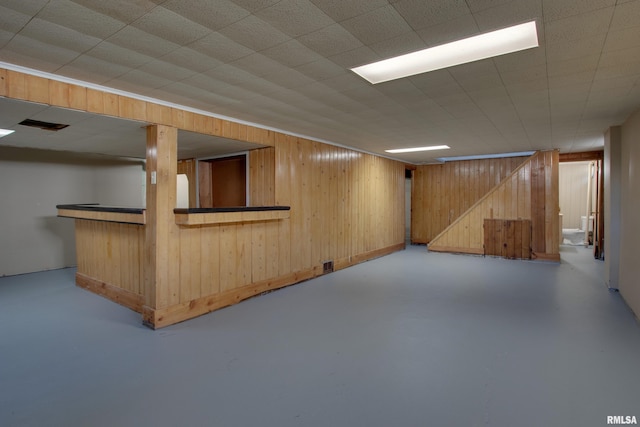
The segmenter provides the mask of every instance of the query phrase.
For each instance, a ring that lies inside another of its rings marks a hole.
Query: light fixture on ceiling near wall
[[[15,132],[14,130],[4,129],[0,129],[0,138],[6,136]]]
[[[385,150],[385,152],[397,154],[398,153],[404,153],[415,152],[426,151],[437,150],[450,149],[450,147],[446,145],[438,145],[436,146],[414,147],[410,148],[394,149]]]
[[[435,159],[441,162],[472,160],[491,159],[498,158],[521,157],[531,156],[536,151],[526,151],[524,152],[515,152],[495,154],[472,155],[464,156],[446,157],[442,157]]]
[[[535,20],[526,23],[513,26],[418,51],[357,67],[351,69],[356,73],[373,84],[379,83],[471,62],[515,52],[539,46]]]

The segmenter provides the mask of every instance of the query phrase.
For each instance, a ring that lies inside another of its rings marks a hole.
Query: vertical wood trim
[[[147,135],[146,200],[145,253],[145,301],[146,309],[153,311],[179,303],[178,280],[178,232],[173,213],[176,203],[177,143],[177,128],[160,125],[152,125],[147,128]],[[153,316],[147,316],[144,320],[154,324]],[[155,172],[155,182],[152,184],[152,176]]]

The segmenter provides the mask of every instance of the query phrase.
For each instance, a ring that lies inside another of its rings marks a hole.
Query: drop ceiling
[[[191,107],[292,133],[380,154],[390,148],[445,144],[453,147],[444,154],[433,152],[392,155],[398,159],[415,163],[428,162],[439,156],[473,155],[557,148],[566,153],[601,149],[605,128],[620,124],[640,106],[640,0],[241,0],[113,0],[0,0],[0,61]],[[508,26],[536,19],[540,47],[373,86],[350,71],[352,67]],[[98,137],[86,142],[97,150],[105,144]]]

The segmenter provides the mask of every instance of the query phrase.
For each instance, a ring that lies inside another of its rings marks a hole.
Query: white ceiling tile
[[[135,27],[127,26],[105,41],[129,50],[134,51],[140,54],[154,57],[164,55],[180,47],[179,45]]]
[[[567,40],[551,44],[547,44],[546,48],[547,56],[549,63],[588,56],[591,55],[600,54],[606,38],[606,34],[600,34],[592,36],[586,37],[582,39]]]
[[[294,68],[309,63],[321,60],[323,57],[302,44],[298,41],[293,39],[286,42],[268,49],[261,51],[262,54],[282,64]]]
[[[621,30],[611,31],[608,33],[603,50],[605,52],[635,47],[640,45],[640,25],[635,27],[629,27]]]
[[[203,26],[210,30],[216,30],[232,24],[248,16],[250,12],[228,0],[217,0],[213,1],[207,0],[169,0],[162,3],[162,7]]]
[[[562,1],[552,0],[543,0],[543,5],[545,13],[545,21],[551,21],[577,15],[615,5],[616,0],[566,0]]]
[[[286,67],[280,63],[265,56],[260,53],[254,53],[254,54],[244,57],[230,64],[233,66],[243,70],[255,76],[261,77],[268,74],[273,74],[284,71]]]
[[[155,88],[167,86],[173,83],[173,80],[168,79],[144,70],[133,70],[106,83],[108,85],[120,88],[127,87],[139,87],[138,92],[146,93]]]
[[[471,12],[477,12],[482,10],[494,8],[508,3],[513,0],[467,0],[467,3]]]
[[[99,44],[101,40],[87,35],[83,35],[74,30],[66,28],[57,24],[35,18],[28,23],[20,32],[19,34],[27,38],[35,40],[53,46],[64,46],[65,49],[75,51],[79,53],[86,51]]]
[[[64,48],[56,46],[18,34],[12,38],[10,42],[6,44],[2,48],[0,60],[44,71],[52,72],[73,60],[78,56],[78,52]]]
[[[478,27],[472,14],[465,14],[442,23],[434,25],[418,30],[417,33],[425,43],[426,47],[431,47],[455,41],[479,34]]]
[[[315,32],[299,37],[298,41],[314,51],[326,57],[350,51],[364,45],[360,41],[339,24],[334,24]]]
[[[562,61],[558,61],[550,62],[547,66],[548,70],[548,74],[550,77],[563,76],[588,71],[595,71],[600,60],[600,55],[596,54],[597,55],[591,55],[584,57],[575,58]]]
[[[107,42],[103,42],[98,45],[86,53],[86,56],[90,58],[97,58],[106,62],[130,68],[137,68],[142,65],[153,60],[153,56],[147,56],[138,52]]]
[[[566,75],[548,77],[548,83],[550,91],[560,90],[564,89],[568,85],[572,85],[589,83],[590,84],[593,80],[596,73],[592,70]]]
[[[459,17],[470,13],[467,3],[463,0],[439,1],[434,2],[421,0],[402,0],[394,3],[393,7],[398,11],[414,30],[419,30],[431,26],[441,24]]]
[[[619,4],[616,6],[611,24],[611,30],[619,30],[632,27],[636,27],[640,24],[637,19],[640,14],[640,1],[634,0],[627,3]]]
[[[398,36],[375,43],[368,46],[382,58],[388,58],[424,49],[426,47],[424,42],[417,33],[412,31]]]
[[[322,59],[296,67],[296,70],[309,77],[317,81],[323,80],[338,76],[341,76],[347,73],[351,73],[351,71],[345,71],[344,67],[338,65],[332,61],[324,58]]]
[[[136,20],[156,7],[162,1],[142,0],[131,1],[127,0],[111,0],[107,1],[101,0],[74,0],[72,1],[84,7],[125,23],[130,23]]]
[[[281,0],[233,0],[234,3],[250,12],[254,13],[279,2]]]
[[[284,88],[293,88],[300,87],[311,84],[315,82],[314,80],[295,70],[287,68],[283,68],[282,70],[274,72],[263,77],[270,82],[274,83]]]
[[[136,70],[147,73],[154,76],[168,80],[169,82],[179,81],[194,75],[198,73],[196,71],[189,69],[167,62],[164,59],[154,60],[143,65]]]
[[[377,61],[382,59],[379,55],[367,46],[361,46],[357,48],[340,54],[329,56],[329,58],[335,63],[342,66],[346,69],[350,69],[362,65]]]
[[[353,17],[361,15],[381,7],[387,6],[388,2],[385,0],[352,0],[348,1],[340,0],[311,0],[315,5],[336,21],[340,22]]]
[[[256,12],[256,16],[269,23],[274,27],[293,38],[310,33],[333,24],[335,22],[312,3],[308,0],[283,0],[273,5]]]
[[[134,22],[131,25],[146,32],[154,35],[163,40],[182,46],[190,43],[209,34],[211,30],[180,15],[174,12],[161,7],[157,7]]]
[[[44,20],[49,21],[76,31],[80,33],[99,38],[105,38],[115,33],[126,24],[116,19],[88,8],[82,6],[71,0],[59,0],[55,2],[51,2],[38,14],[38,18]]]
[[[617,63],[606,66],[599,67],[594,77],[595,80],[604,79],[609,79],[623,77],[635,77],[640,78],[640,60],[636,57],[634,62],[621,61]]]
[[[15,10],[0,5],[0,28],[7,32],[16,33],[20,31],[30,20],[32,16],[27,15]]]
[[[253,50],[258,51],[278,45],[289,40],[290,37],[275,28],[263,20],[255,16],[251,15],[236,23],[222,29],[219,32],[232,40]]]
[[[83,81],[100,84],[113,79],[128,72],[131,68],[114,63],[110,61],[106,61],[93,57],[84,55],[75,59],[58,70],[63,75]]]
[[[613,8],[600,9],[580,15],[545,23],[545,38],[546,42],[551,44],[559,42],[582,39],[599,34],[606,34],[610,25]]]
[[[202,72],[216,67],[222,64],[222,62],[207,55],[200,53],[189,47],[181,47],[161,57],[161,60],[184,68],[196,72]]]
[[[541,30],[542,13],[543,11],[540,0],[514,0],[489,9],[487,9],[474,14],[478,27],[481,32],[491,31],[533,20],[537,20],[538,33],[539,39],[542,37]]]
[[[515,83],[526,83],[526,82],[539,80],[545,78],[547,74],[546,64],[534,66],[524,70],[514,71],[509,71],[501,72],[500,75],[505,85],[511,85]]]
[[[190,48],[202,54],[224,63],[230,62],[251,54],[255,52],[255,51],[236,42],[224,35],[219,33],[212,33],[189,45]]]
[[[406,33],[412,32],[412,29],[394,7],[390,5],[389,6],[378,8],[374,10],[347,20],[341,22],[341,25],[357,38],[364,44],[367,45],[394,38]]]

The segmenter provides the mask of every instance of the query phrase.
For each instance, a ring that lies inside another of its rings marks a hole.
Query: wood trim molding
[[[144,297],[116,286],[93,278],[80,273],[76,273],[76,285],[126,307],[141,314]]]
[[[182,226],[194,226],[209,225],[227,223],[237,223],[275,220],[286,219],[290,218],[290,210],[278,210],[270,211],[265,211],[226,212],[200,213],[185,214],[179,213],[175,214],[175,223]]]
[[[138,214],[110,212],[92,211],[76,210],[64,209],[58,209],[58,216],[61,217],[102,221],[111,222],[137,224],[142,225],[146,224],[146,218],[145,213]]]
[[[455,247],[443,246],[434,246],[428,245],[427,248],[429,252],[445,252],[465,254],[480,255],[484,255],[484,249],[468,248]]]
[[[154,329],[158,329],[196,317],[239,302],[262,293],[292,285],[323,275],[322,266],[317,266],[312,268],[292,273],[273,279],[264,280],[239,288],[218,294],[203,297],[162,309],[154,309],[146,305],[142,307],[143,324]],[[334,263],[334,269],[340,269],[375,258],[389,254],[396,251],[404,249],[405,245],[403,243],[372,251]]]

